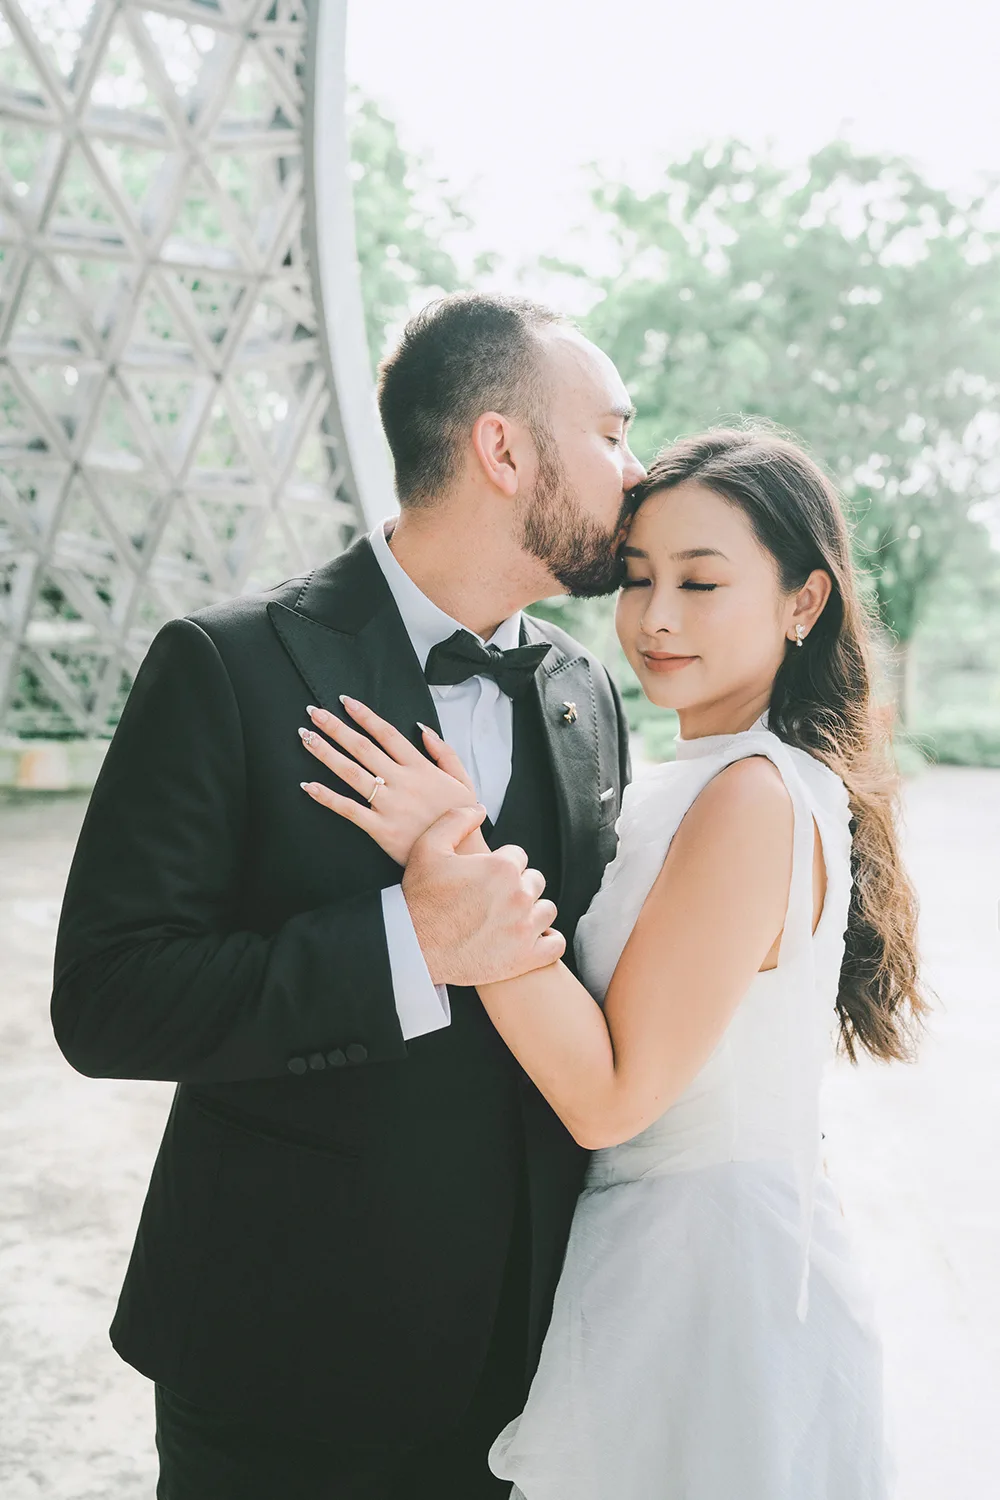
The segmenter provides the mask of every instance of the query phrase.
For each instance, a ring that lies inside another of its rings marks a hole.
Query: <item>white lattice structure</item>
[[[0,725],[17,735],[107,734],[152,635],[165,619],[220,597],[279,581],[337,552],[384,501],[382,462],[367,410],[368,370],[362,350],[343,134],[343,0],[58,0],[0,0]]]

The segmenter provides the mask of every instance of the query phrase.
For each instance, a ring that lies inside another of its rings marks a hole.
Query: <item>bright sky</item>
[[[863,148],[895,151],[916,158],[942,186],[963,186],[985,171],[1000,174],[1000,0],[666,0],[382,0],[350,0],[348,11],[348,74],[398,122],[405,144],[428,155],[433,166],[456,189],[477,224],[477,247],[500,251],[511,265],[540,253],[570,253],[569,231],[588,217],[584,164],[596,159],[640,186],[652,180],[655,164],[709,138],[737,135],[758,146],[772,140],[781,157],[794,161],[841,133]]]

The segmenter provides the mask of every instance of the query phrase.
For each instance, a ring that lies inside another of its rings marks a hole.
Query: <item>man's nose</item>
[[[628,459],[623,472],[623,488],[629,490],[646,477],[646,470],[642,464],[629,449]]]

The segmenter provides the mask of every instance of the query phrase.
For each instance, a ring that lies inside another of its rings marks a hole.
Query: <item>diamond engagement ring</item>
[[[374,783],[371,793],[367,799],[369,806],[373,804],[379,791],[386,783],[384,778],[380,776],[375,776]]]

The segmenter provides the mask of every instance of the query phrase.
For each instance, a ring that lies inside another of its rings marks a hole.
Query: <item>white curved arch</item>
[[[21,737],[107,735],[152,635],[164,620],[223,597],[281,580],[332,556],[391,504],[392,489],[374,413],[354,255],[343,102],[345,0],[77,0],[0,0],[0,110],[5,136],[0,171],[0,728]]]
[[[347,5],[344,0],[312,0],[307,93],[311,126],[307,139],[306,164],[307,197],[311,221],[311,259],[317,303],[322,312],[321,326],[325,331],[325,351],[341,424],[344,451],[349,455],[357,497],[368,524],[373,525],[396,511],[391,470],[374,406],[356,254],[346,118],[345,38]]]

